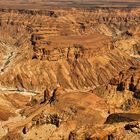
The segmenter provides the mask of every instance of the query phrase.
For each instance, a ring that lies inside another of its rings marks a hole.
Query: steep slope
[[[132,137],[139,139],[139,126],[140,88],[139,37],[140,9],[108,9],[102,9],[86,10],[82,9],[36,10],[19,10],[1,9],[0,12],[0,76],[0,102],[0,119],[1,123],[0,134],[0,138],[4,140],[11,139],[43,139],[48,139],[52,140],[61,139],[77,140],[86,139],[119,139],[118,137],[125,139]],[[135,121],[133,125],[129,122]],[[131,133],[126,132],[131,131]]]

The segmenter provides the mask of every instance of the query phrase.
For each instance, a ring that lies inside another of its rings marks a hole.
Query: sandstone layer
[[[53,140],[61,139],[68,140],[111,139],[117,140],[130,139],[140,140],[140,61],[140,46],[139,42],[140,32],[140,8],[128,9],[111,9],[113,8],[88,10],[84,9],[76,9],[39,10],[0,9],[0,13],[0,100],[0,138],[3,140],[18,140],[22,139],[27,140],[31,139],[36,140],[44,140],[48,139]]]

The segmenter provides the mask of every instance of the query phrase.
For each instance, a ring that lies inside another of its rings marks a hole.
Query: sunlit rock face
[[[140,46],[139,42],[140,30],[140,12],[139,8],[129,9],[96,8],[91,10],[87,9],[65,8],[50,10],[44,10],[41,8],[37,10],[26,7],[20,11],[18,8],[10,9],[1,9],[0,12],[0,91],[0,119],[1,123],[0,134],[0,138],[5,140],[10,139],[48,139],[52,140],[61,139],[77,140],[86,139],[127,139],[131,138],[140,139],[139,133],[140,81]],[[34,5],[36,2],[32,2]]]

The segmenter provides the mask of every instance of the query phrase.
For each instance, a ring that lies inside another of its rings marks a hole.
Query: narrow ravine
[[[0,67],[0,75],[2,75],[4,73],[11,63],[11,62],[16,55],[17,54],[16,47],[15,46],[11,46],[7,44],[3,43],[1,45],[5,48],[6,52],[5,56],[4,54],[2,61],[1,59],[2,63],[2,65]]]

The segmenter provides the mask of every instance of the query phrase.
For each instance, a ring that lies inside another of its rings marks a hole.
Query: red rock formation
[[[139,128],[134,125],[134,127],[125,121],[137,121],[139,124],[139,119],[133,119],[129,116],[135,114],[139,115],[139,109],[140,103],[139,98],[140,90],[139,35],[139,9],[101,9],[87,10],[79,9],[41,10],[18,10],[0,9],[0,54],[1,52],[0,61],[0,111],[2,126],[0,129],[0,138],[4,139],[44,139],[42,138],[54,140],[61,138],[62,139],[91,139],[114,139],[120,137],[121,139],[126,138],[135,137],[139,139],[139,135],[135,132],[139,132]],[[117,122],[123,121],[117,124],[104,124],[110,114],[109,120],[112,120],[112,113]],[[132,133],[128,134],[126,129],[127,125]],[[124,115],[120,120],[120,113]],[[133,133],[135,127],[137,130]]]

